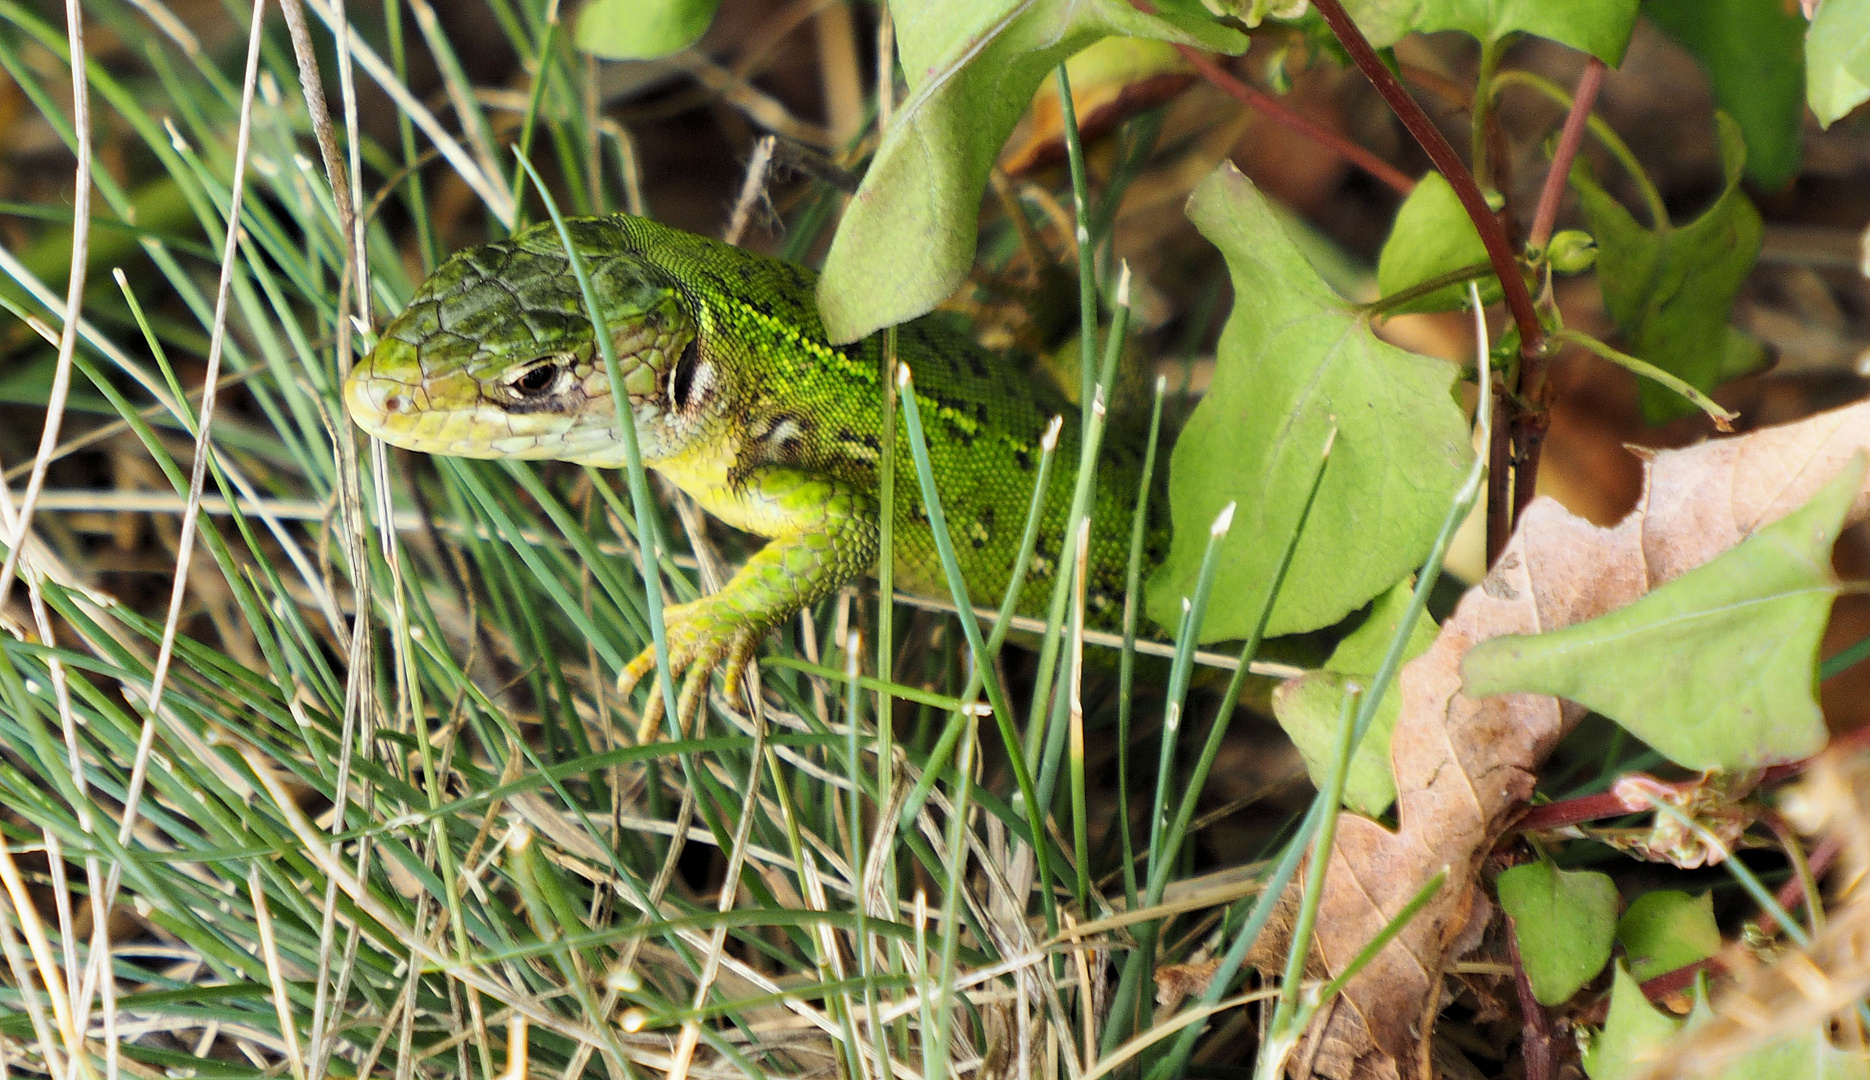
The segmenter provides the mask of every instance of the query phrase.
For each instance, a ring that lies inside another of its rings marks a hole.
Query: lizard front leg
[[[764,634],[802,608],[825,598],[875,564],[879,532],[875,502],[845,482],[776,466],[753,472],[732,492],[732,514],[720,514],[718,493],[703,503],[728,520],[742,521],[772,540],[744,564],[719,592],[665,610],[670,676],[682,686],[677,706],[679,726],[686,733],[698,711],[713,671],[726,664],[728,695],[736,693],[741,671]],[[656,657],[652,646],[628,664],[619,679],[619,690],[626,698],[642,678],[655,670]],[[637,735],[645,742],[662,720],[664,696],[652,688]]]

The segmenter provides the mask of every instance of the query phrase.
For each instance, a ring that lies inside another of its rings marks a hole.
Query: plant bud
[[[1598,254],[1598,249],[1593,236],[1581,230],[1570,229],[1560,231],[1553,236],[1547,254],[1552,267],[1560,273],[1569,274],[1580,273],[1594,265]]]

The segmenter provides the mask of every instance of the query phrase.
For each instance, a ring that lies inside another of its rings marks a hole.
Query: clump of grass
[[[1160,1049],[1181,1023],[1147,1005],[1162,923],[1140,914],[1185,867],[1192,809],[1214,749],[1183,775],[1170,722],[1150,785],[1122,797],[1151,806],[1139,892],[1126,834],[1118,863],[1093,851],[1075,663],[1018,717],[992,670],[1008,617],[985,640],[969,623],[970,676],[936,689],[860,676],[861,639],[813,635],[830,611],[778,645],[749,702],[713,701],[708,726],[685,739],[636,744],[636,715],[609,689],[623,662],[651,642],[662,592],[687,600],[700,584],[654,537],[667,532],[644,487],[605,473],[511,462],[397,461],[352,431],[339,402],[342,376],[443,247],[429,220],[437,194],[462,185],[483,202],[489,232],[513,228],[534,202],[505,148],[549,163],[568,213],[641,206],[628,132],[595,111],[586,71],[544,0],[496,0],[494,14],[532,80],[517,98],[469,85],[442,21],[417,0],[414,21],[447,89],[447,122],[403,85],[415,47],[392,0],[381,35],[344,23],[342,9],[291,0],[284,29],[239,6],[192,31],[156,2],[87,4],[85,38],[18,4],[0,3],[0,65],[79,164],[72,212],[38,205],[38,235],[69,238],[79,318],[65,320],[52,258],[0,256],[1,300],[29,331],[5,339],[48,431],[22,505],[5,505],[7,633],[0,634],[1,1038],[8,1067],[64,1075],[474,1076],[597,1073],[930,1075],[997,1067],[1076,1077],[1144,1055],[1160,1074],[1188,1057]],[[169,580],[140,599],[94,568],[101,544],[70,524],[82,512],[148,532]],[[953,719],[945,737],[902,739],[859,686]],[[365,82],[397,108],[394,143],[361,136],[357,87]],[[988,782],[977,722],[990,711],[1015,785]],[[1267,908],[1236,892],[1212,899],[1229,930],[1256,932]],[[1048,659],[1078,647],[1062,589],[1044,643]],[[1099,1013],[1111,949],[1123,955],[1111,1014]],[[1182,710],[1191,654],[1176,654],[1172,710]],[[898,481],[932,483],[920,454]],[[1106,396],[1121,324],[1103,353]],[[1121,870],[1128,904],[1104,899]],[[901,418],[920,437],[912,395]]]

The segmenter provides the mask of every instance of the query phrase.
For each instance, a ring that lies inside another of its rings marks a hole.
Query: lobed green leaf
[[[1738,545],[1615,612],[1550,633],[1500,636],[1475,647],[1462,663],[1466,692],[1471,696],[1518,692],[1552,694],[1580,703],[1611,718],[1676,763],[1691,769],[1748,769],[1808,757],[1824,745],[1827,730],[1816,697],[1817,652],[1838,585],[1830,555],[1845,514],[1862,485],[1866,460],[1861,454],[1803,507],[1759,530]]]
[[[1192,593],[1209,522],[1228,501],[1238,502],[1240,515],[1225,543],[1215,602],[1197,636],[1201,642],[1243,638],[1250,632],[1285,537],[1308,493],[1316,453],[1331,425],[1340,430],[1319,495],[1266,631],[1271,636],[1332,625],[1406,577],[1424,559],[1471,458],[1466,421],[1449,392],[1457,369],[1446,361],[1408,352],[1377,340],[1363,316],[1321,281],[1257,189],[1231,165],[1223,165],[1197,189],[1190,201],[1190,218],[1227,259],[1235,293],[1235,306],[1221,337],[1213,387],[1195,410],[1171,453],[1170,503],[1174,534],[1169,554],[1148,583],[1148,611],[1163,626],[1176,626],[1182,596]]]
[[[1631,345],[1629,351],[1705,392],[1764,354],[1731,341],[1728,326],[1733,302],[1760,251],[1764,228],[1759,214],[1740,187],[1748,150],[1736,123],[1723,114],[1717,114],[1718,135],[1725,171],[1725,187],[1719,198],[1693,222],[1678,227],[1664,221],[1646,230],[1580,166],[1572,174],[1590,230],[1600,246],[1597,268],[1606,306]],[[1696,407],[1665,387],[1644,380],[1640,388],[1645,417],[1654,424],[1693,413]]]

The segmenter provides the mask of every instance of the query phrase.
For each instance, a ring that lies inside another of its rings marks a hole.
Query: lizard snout
[[[367,368],[358,368],[345,383],[344,392],[345,404],[354,422],[361,428],[373,435],[381,437],[390,417],[404,412],[412,406],[407,386],[393,380],[372,376]]]
[[[409,415],[417,410],[416,392],[422,381],[420,365],[416,363],[408,344],[386,335],[353,369],[344,386],[345,405],[354,422],[371,435],[393,441],[392,432],[409,424]]]

